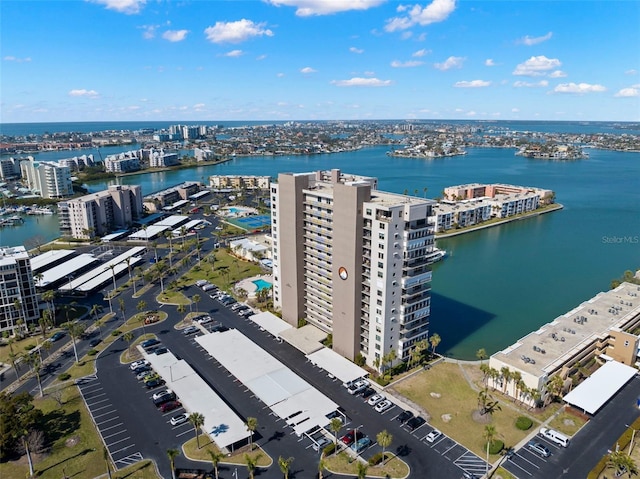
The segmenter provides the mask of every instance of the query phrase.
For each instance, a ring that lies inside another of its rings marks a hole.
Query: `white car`
[[[374,395],[370,397],[367,401],[368,405],[374,406],[380,402],[386,399],[384,395],[380,394],[374,394]]]
[[[149,364],[150,363],[146,360],[138,360],[140,361],[136,361],[130,364],[130,368],[132,371],[141,366],[148,366]]]
[[[197,321],[198,323],[202,325],[211,323],[212,321],[213,323],[213,318],[210,316],[204,316],[206,317],[199,318]]]
[[[435,429],[432,431],[425,437],[426,441],[430,443],[434,443],[437,439],[439,439],[442,434],[439,430]]]
[[[163,390],[153,394],[152,399],[155,400],[165,395],[168,395],[172,393],[173,392],[169,389],[164,389],[166,390]]]
[[[184,413],[172,417],[170,420],[170,423],[172,426],[176,426],[184,423],[188,421],[188,415]]]
[[[377,412],[381,413],[389,409],[393,406],[393,404],[390,400],[386,399],[385,399],[376,404],[374,408]]]

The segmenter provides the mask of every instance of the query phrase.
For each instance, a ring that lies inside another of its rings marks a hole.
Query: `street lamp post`
[[[629,448],[628,455],[630,456],[632,452],[635,436],[635,435],[637,431],[636,429],[633,429],[632,426],[625,424],[626,427],[631,428],[632,428],[632,436],[629,446]]]

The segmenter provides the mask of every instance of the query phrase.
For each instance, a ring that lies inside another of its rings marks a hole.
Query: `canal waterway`
[[[140,184],[144,195],[189,180],[205,181],[210,174],[243,174],[276,176],[280,172],[299,172],[335,168],[348,172],[378,177],[380,190],[414,194],[431,198],[439,196],[445,186],[477,182],[497,182],[553,189],[563,210],[438,241],[438,246],[447,250],[451,256],[434,266],[431,331],[443,337],[438,351],[457,358],[473,359],[478,348],[493,352],[507,346],[522,336],[572,309],[580,303],[609,288],[610,281],[629,269],[640,268],[640,154],[592,150],[588,160],[559,162],[536,160],[515,156],[512,149],[469,149],[465,156],[429,160],[387,157],[387,147],[374,147],[332,155],[265,157],[238,157],[219,165],[123,177],[116,181],[121,184]],[[49,239],[59,234],[50,219],[40,219],[18,228],[4,229],[0,240],[3,245],[20,244],[37,233]],[[107,188],[106,181],[87,184],[90,192]]]

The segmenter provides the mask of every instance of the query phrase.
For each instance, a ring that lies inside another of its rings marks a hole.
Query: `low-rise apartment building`
[[[107,156],[104,161],[105,169],[107,172],[122,173],[137,171],[142,168],[141,156],[139,150],[134,150],[126,152]]]
[[[129,228],[134,222],[142,217],[143,209],[141,187],[137,185],[112,185],[106,190],[58,203],[58,212],[61,234],[67,236],[78,239],[89,239],[102,236],[116,229]]]
[[[144,197],[143,202],[148,211],[153,212],[159,211],[163,208],[181,200],[189,200],[189,197],[199,192],[201,188],[201,183],[188,181],[181,184],[153,193]]]
[[[544,325],[507,348],[492,355],[489,362],[489,366],[499,372],[506,367],[511,378],[515,372],[520,375],[522,382],[521,386],[515,381],[505,379],[503,374],[499,374],[491,381],[493,386],[511,396],[526,403],[533,404],[534,398],[530,391],[537,391],[543,400],[547,392],[546,385],[553,376],[559,376],[565,381],[576,369],[578,364],[583,366],[589,361],[595,358],[614,359],[624,364],[633,366],[637,362],[638,348],[638,338],[637,334],[640,329],[640,286],[626,282],[612,290],[601,293],[551,322]]]
[[[23,245],[18,247],[0,248],[0,333],[7,332],[11,335],[20,329],[26,333],[29,325],[35,323],[39,318],[38,298],[36,293],[35,284],[28,254]]]
[[[461,228],[478,224],[488,220],[492,217],[492,203],[482,198],[477,200],[466,200],[458,202],[441,202],[434,206],[433,210],[435,217],[435,231],[440,232],[455,228]]]
[[[209,177],[209,183],[212,189],[268,189],[270,184],[271,178],[268,176],[236,175],[215,175]]]

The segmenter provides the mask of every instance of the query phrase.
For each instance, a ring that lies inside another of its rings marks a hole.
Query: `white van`
[[[553,442],[563,447],[568,447],[570,441],[568,437],[561,433],[555,430],[543,427],[539,431],[540,435]]]

